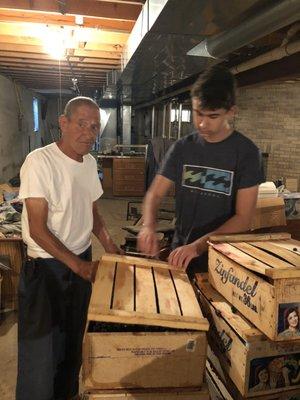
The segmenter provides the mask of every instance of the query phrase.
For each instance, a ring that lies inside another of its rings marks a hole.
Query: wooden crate
[[[235,307],[258,328],[271,339],[277,341],[300,340],[299,316],[300,296],[300,242],[290,239],[290,234],[265,234],[253,235],[233,235],[212,237],[209,250],[209,280],[212,285],[219,292]],[[294,332],[288,328],[287,315],[291,321],[292,329],[295,324]]]
[[[202,314],[195,293],[185,273],[181,272],[162,262],[126,256],[104,255],[100,263],[92,294],[88,315],[88,323],[84,340],[83,361],[83,384],[88,389],[147,388],[182,387],[200,387],[202,383],[206,356],[206,333],[209,324]],[[101,322],[94,331],[96,321]],[[107,327],[107,323],[114,324]]]
[[[201,389],[193,389],[195,390],[178,388],[179,389],[151,391],[147,390],[131,391],[108,391],[86,392],[84,395],[84,400],[115,400],[120,399],[129,400],[208,400],[210,399],[207,387],[205,384]]]
[[[221,378],[216,370],[208,359],[206,369],[206,378],[210,396],[210,400],[246,400],[248,399],[240,395],[236,389],[229,380],[225,380],[225,381]],[[255,400],[300,400],[299,390],[298,389],[294,390],[290,390],[290,391],[273,394],[260,396],[260,395],[255,396]]]
[[[18,293],[19,277],[24,255],[24,249],[22,239],[10,238],[4,239],[0,239],[0,252],[1,256],[7,256],[10,262],[11,271],[7,271],[3,273],[2,292],[1,309],[8,310],[16,310],[18,305],[18,299],[17,297]]]
[[[224,371],[224,382],[229,377],[244,398],[252,398],[261,395],[277,393],[290,390],[300,390],[300,342],[272,342],[238,312],[233,312],[231,306],[208,282],[207,275],[197,274],[197,285],[199,289],[201,306],[204,314],[210,322],[210,329],[208,333],[208,342],[217,358],[213,358],[212,354],[208,350],[208,357],[221,376]],[[261,371],[265,378],[268,374],[268,383],[259,385],[259,375]],[[294,378],[298,375],[298,380]]]

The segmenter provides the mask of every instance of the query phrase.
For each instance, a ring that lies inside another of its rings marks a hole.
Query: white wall
[[[44,134],[44,130],[40,114],[39,118],[40,124],[40,128],[39,132],[33,132],[33,118],[32,103],[33,97],[42,98],[42,97],[27,89],[20,85],[16,85],[9,79],[0,74],[0,183],[6,182],[17,174],[26,156],[30,150],[40,147],[41,143],[41,138]]]

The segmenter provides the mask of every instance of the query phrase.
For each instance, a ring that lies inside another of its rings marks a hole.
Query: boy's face
[[[230,126],[229,121],[233,118],[235,111],[235,107],[233,107],[229,110],[223,109],[224,108],[214,110],[204,109],[201,108],[201,101],[197,98],[192,98],[193,118],[193,122],[195,127],[198,131],[201,137],[202,137],[208,142],[217,142],[223,140],[226,136],[230,130]]]

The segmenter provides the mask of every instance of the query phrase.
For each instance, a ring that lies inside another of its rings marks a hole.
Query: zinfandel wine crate
[[[84,340],[83,359],[83,381],[85,388],[90,389],[191,387],[199,388],[202,384],[206,357],[206,332],[208,328],[208,322],[203,316],[194,291],[186,274],[165,263],[134,257],[110,255],[104,255],[100,263],[93,289],[88,315],[88,322]]]
[[[87,393],[86,392],[84,396],[84,400],[208,400],[210,399],[207,387],[205,384],[201,389],[177,389],[159,390],[155,391],[153,390],[149,390],[115,391],[108,391],[104,390]]]
[[[299,310],[300,304],[300,242],[291,239],[289,234],[284,234],[238,235],[216,236],[210,237],[209,256],[209,280],[212,286],[220,293],[237,309],[269,338],[276,341],[300,340]]]
[[[222,380],[215,368],[213,364],[208,360],[207,363],[206,374],[206,378],[210,396],[210,400],[247,400],[247,398],[241,396],[231,384],[230,382]],[[274,394],[257,396],[251,399],[260,400],[300,400],[300,395],[298,389],[285,392],[281,392]]]
[[[208,333],[208,342],[213,352],[217,357],[213,358],[208,350],[208,357],[221,376],[225,376],[224,380],[227,384],[229,377],[244,398],[256,398],[263,395],[269,395],[297,389],[300,394],[300,342],[272,342],[238,312],[234,313],[230,304],[208,283],[207,275],[197,274],[197,285],[199,289],[200,301],[203,312],[210,322],[210,329]]]

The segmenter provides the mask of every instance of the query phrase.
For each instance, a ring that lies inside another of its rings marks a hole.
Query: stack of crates
[[[290,234],[239,235],[217,236],[210,238],[208,275],[200,274],[196,277],[203,314],[210,320],[210,329],[208,333],[208,341],[210,348],[208,354],[208,381],[214,394],[213,400],[217,399],[238,400],[246,399],[269,400],[300,400],[300,242],[291,239]]]

